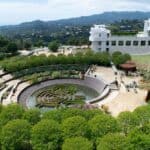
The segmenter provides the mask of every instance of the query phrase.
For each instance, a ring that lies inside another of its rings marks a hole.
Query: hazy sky
[[[150,0],[0,0],[0,25],[12,24],[16,24],[27,21],[38,20],[38,19],[43,20],[53,20],[72,17],[83,16],[94,14],[101,13],[105,11],[121,11],[128,10],[135,11],[133,10],[143,11],[150,11]]]

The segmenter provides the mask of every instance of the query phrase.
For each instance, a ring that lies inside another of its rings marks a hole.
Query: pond
[[[57,108],[61,106],[62,107],[78,104],[83,104],[87,101],[97,97],[99,96],[99,93],[93,89],[88,87],[83,86],[76,84],[58,84],[56,85],[48,86],[33,93],[26,102],[27,107],[29,108],[33,108],[38,107],[43,110],[52,109]]]

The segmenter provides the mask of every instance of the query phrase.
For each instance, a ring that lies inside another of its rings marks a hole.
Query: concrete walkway
[[[97,67],[97,68],[94,73],[100,76],[105,80],[110,83],[116,79],[119,83],[120,84],[120,88],[119,91],[112,92],[107,98],[102,101],[97,103],[99,106],[100,108],[103,104],[104,105],[107,107],[108,107],[109,111],[113,116],[117,116],[120,112],[127,111],[133,111],[138,107],[144,105],[146,105],[146,103],[145,101],[148,91],[140,89],[137,89],[137,93],[133,90],[135,89],[130,89],[129,93],[126,89],[124,84],[121,84],[120,71],[117,76],[116,76],[111,68]],[[134,80],[138,85],[142,77],[126,77],[126,76],[121,79],[123,80],[125,84],[131,84]]]

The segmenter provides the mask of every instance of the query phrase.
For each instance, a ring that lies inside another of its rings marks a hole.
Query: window
[[[106,52],[109,52],[109,48],[106,48]]]
[[[99,45],[103,44],[101,43],[103,42],[99,41]]]
[[[101,48],[99,48],[99,51],[101,51]]]
[[[141,46],[145,46],[146,45],[146,41],[141,41]]]
[[[138,46],[139,42],[137,41],[133,41],[133,46]]]
[[[116,46],[116,41],[112,41],[112,46]]]
[[[110,36],[109,32],[107,35],[107,38],[111,37]]]
[[[99,34],[99,37],[101,37],[101,34]]]
[[[107,40],[106,45],[109,46],[109,41],[108,42]]]
[[[123,46],[124,45],[124,41],[119,41],[118,44],[119,46]]]
[[[126,46],[131,46],[131,41],[126,41]]]
[[[148,45],[150,46],[150,41],[148,41]]]

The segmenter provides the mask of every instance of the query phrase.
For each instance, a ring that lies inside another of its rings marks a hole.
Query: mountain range
[[[75,18],[65,19],[53,21],[44,21],[38,20],[30,22],[26,22],[18,25],[14,25],[2,26],[0,28],[0,34],[5,35],[23,34],[27,33],[42,32],[48,32],[46,31],[53,32],[57,31],[60,29],[67,26],[91,26],[94,24],[108,24],[112,23],[116,21],[127,20],[140,20],[142,21],[148,18],[150,18],[150,12],[144,12],[136,11],[134,12],[125,11],[121,12],[105,12],[101,14],[92,15],[90,16],[86,16]]]

